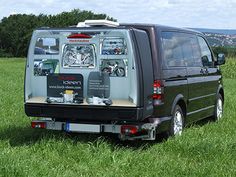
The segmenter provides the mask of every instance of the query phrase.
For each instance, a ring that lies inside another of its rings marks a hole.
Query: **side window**
[[[184,58],[186,58],[186,62],[188,67],[202,67],[202,64],[200,50],[196,36],[192,35],[186,35],[186,41],[183,45],[182,48],[183,46],[183,50],[185,57],[186,55],[188,56]]]
[[[183,53],[180,43],[181,45],[181,37],[179,33],[171,32],[162,32],[162,39],[164,54],[164,62],[165,66],[170,67],[183,67],[185,66],[185,62],[183,57]]]
[[[198,37],[198,40],[200,48],[201,53],[199,54],[201,54],[201,58],[203,66],[213,67],[213,61],[212,54],[206,42],[202,37]]]

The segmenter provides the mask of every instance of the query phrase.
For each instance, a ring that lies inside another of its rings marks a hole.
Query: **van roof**
[[[185,28],[175,27],[168,26],[157,24],[153,24],[137,23],[124,23],[119,25],[123,26],[127,26],[137,28],[147,27],[145,28],[151,27],[156,28],[160,30],[178,31],[188,32],[202,34],[202,32],[195,30],[193,30],[189,28]]]
[[[189,33],[193,33],[202,34],[201,32],[194,30],[193,30],[189,28],[185,28],[173,27],[156,24],[152,24],[138,23],[121,23],[119,26],[115,27],[106,26],[102,26],[84,27],[78,27],[74,26],[62,28],[55,28],[45,27],[37,28],[36,30],[70,30],[87,29],[99,29],[103,28],[110,29],[118,29],[135,28],[140,29],[155,28],[159,30],[177,31],[187,32]]]

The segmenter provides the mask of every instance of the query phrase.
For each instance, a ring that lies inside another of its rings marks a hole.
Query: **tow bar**
[[[63,122],[55,121],[47,119],[40,119],[31,122],[31,127],[34,128],[43,129],[56,130],[69,132],[88,133],[109,133],[118,134],[120,139],[123,140],[134,140],[138,139],[147,140],[155,140],[156,136],[156,129],[158,125],[154,123],[148,123],[136,125],[128,124],[84,124],[68,122]]]

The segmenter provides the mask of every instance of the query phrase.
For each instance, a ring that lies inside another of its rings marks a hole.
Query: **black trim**
[[[152,100],[153,86],[153,80],[154,82],[153,75],[153,71],[152,58],[150,45],[148,36],[146,31],[142,30],[133,30],[134,34],[135,35],[133,35],[136,46],[136,51],[138,58],[140,62],[141,79],[137,79],[141,82],[142,89],[140,93],[141,96],[143,100],[143,104],[141,105],[143,108],[143,117],[144,119],[151,116],[153,113],[153,104]]]
[[[215,107],[215,105],[213,105],[211,106],[205,107],[201,109],[187,113],[187,116],[197,113],[211,109]]]
[[[136,41],[137,41],[135,34],[134,29],[132,29],[130,34],[135,41],[132,43],[134,48],[134,54],[135,58],[134,56],[137,72],[137,77],[138,93],[138,100],[139,100],[138,102],[141,107],[143,107],[144,103],[143,96],[142,98],[143,94],[143,74],[142,74],[143,72],[141,62],[140,55]]]
[[[98,121],[96,120],[123,121],[137,121],[141,119],[142,119],[142,114],[143,110],[142,108],[134,107],[124,107],[116,106],[112,107],[100,106],[91,106],[69,105],[43,104],[25,103],[25,112],[27,116],[40,117],[48,117],[57,119],[76,120],[93,120]]]
[[[211,94],[205,95],[193,98],[192,98],[188,100],[189,102],[200,99],[208,97],[215,96],[216,94],[217,93],[213,93]]]

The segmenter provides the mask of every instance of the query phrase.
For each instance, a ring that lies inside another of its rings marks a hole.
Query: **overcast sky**
[[[236,0],[195,0],[197,1],[189,0],[118,0],[70,0],[72,1],[64,0],[0,0],[0,19],[11,14],[22,13],[31,14],[29,13],[38,14],[42,13],[45,14],[56,14],[65,11],[70,11],[73,9],[78,8],[82,10],[90,10],[96,13],[105,13],[121,22],[138,22],[153,23],[172,26],[183,27],[215,28],[226,29],[236,29]]]

